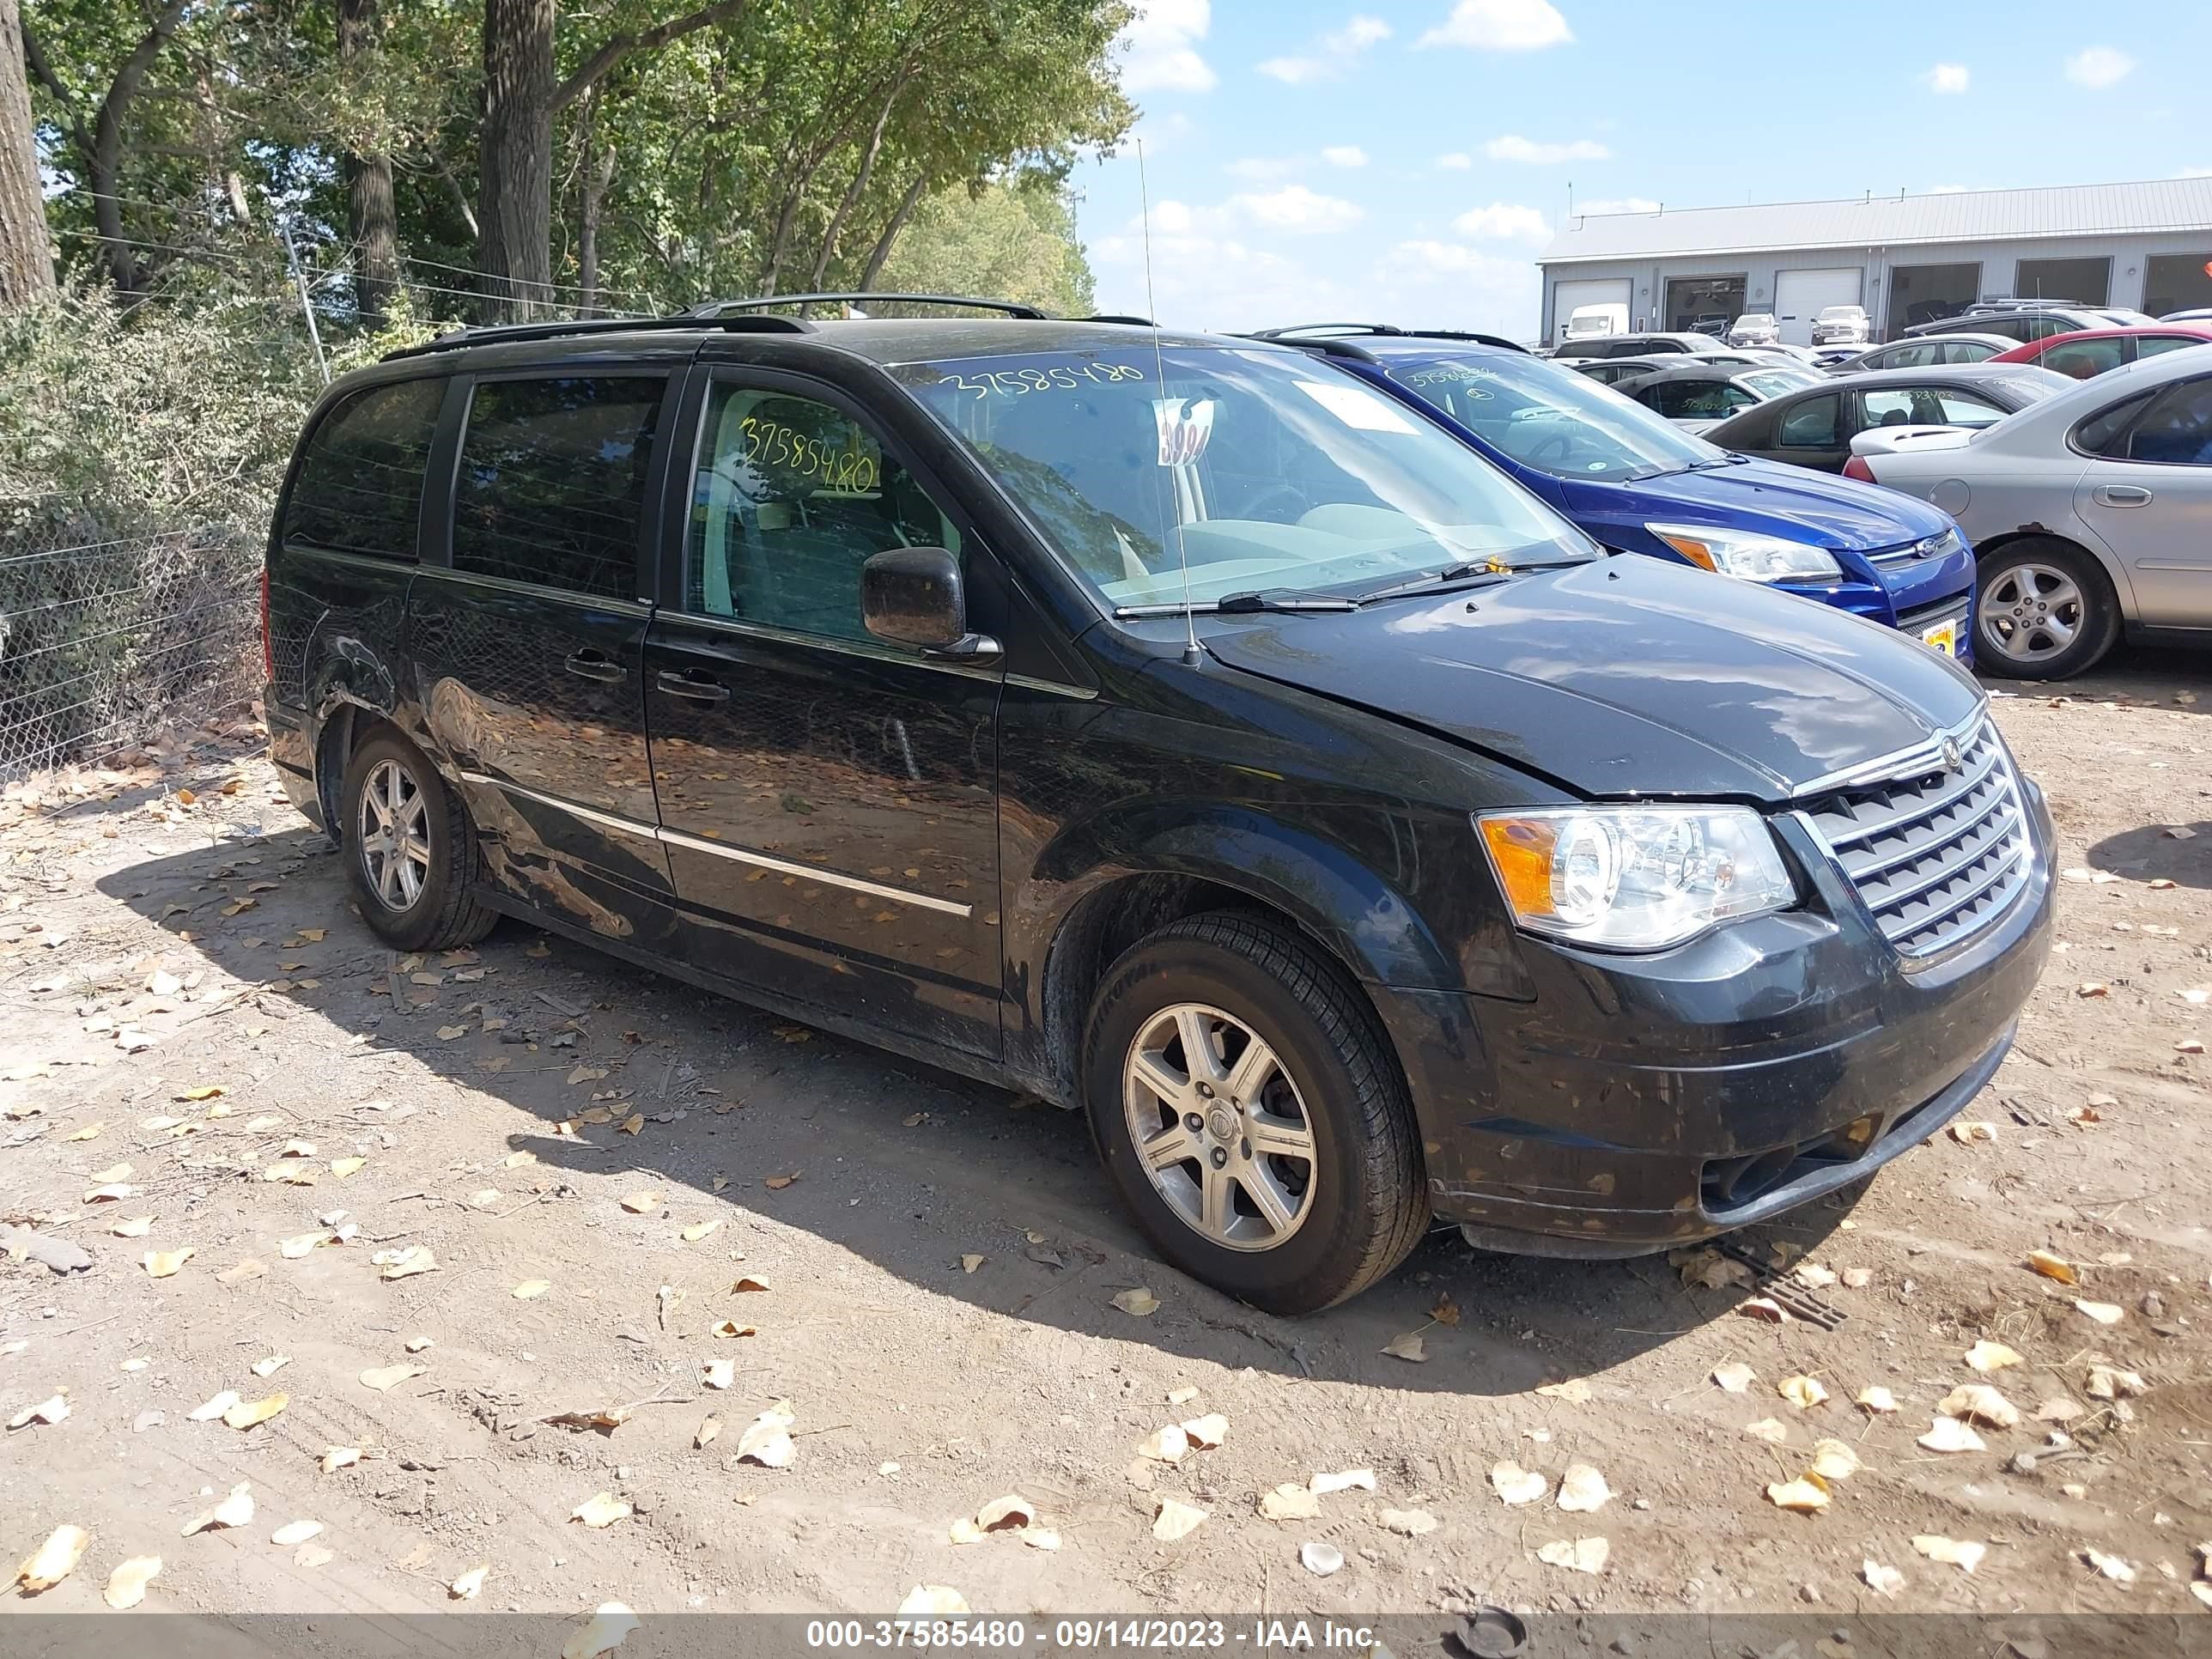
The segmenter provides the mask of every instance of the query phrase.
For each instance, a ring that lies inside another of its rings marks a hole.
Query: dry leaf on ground
[[[108,1229],[112,1236],[125,1238],[141,1237],[148,1234],[157,1218],[150,1215],[119,1220]]]
[[[1792,1316],[1779,1304],[1771,1297],[1759,1297],[1748,1298],[1736,1306],[1735,1311],[1738,1316],[1774,1324],[1790,1323]]]
[[[1847,1443],[1835,1438],[1821,1438],[1815,1443],[1815,1455],[1808,1474],[1830,1486],[1849,1479],[1858,1472],[1862,1465],[1855,1449]]]
[[[21,1585],[26,1595],[40,1594],[65,1578],[74,1569],[92,1540],[92,1534],[81,1528],[67,1523],[57,1527],[33,1554],[20,1564],[14,1582]]]
[[[540,1279],[528,1279],[517,1284],[510,1291],[510,1298],[520,1300],[534,1299],[542,1296],[551,1288],[550,1281]]]
[[[1756,1374],[1750,1365],[1739,1362],[1731,1362],[1717,1367],[1711,1373],[1711,1381],[1724,1391],[1739,1395],[1746,1393],[1751,1382],[1756,1380]]]
[[[969,1613],[971,1610],[964,1597],[957,1590],[946,1586],[915,1584],[896,1610],[902,1616],[941,1616]],[[563,1659],[571,1659],[564,1651]]]
[[[702,1363],[701,1380],[704,1387],[719,1390],[726,1390],[733,1385],[735,1371],[734,1362],[727,1359],[717,1359]]]
[[[284,1547],[294,1547],[323,1531],[322,1523],[311,1518],[289,1523],[276,1529],[270,1536],[270,1544]]]
[[[2137,1570],[2124,1559],[2091,1548],[2084,1548],[2081,1553],[2081,1559],[2094,1568],[2105,1577],[2124,1583],[2136,1582]]]
[[[1966,1364],[1975,1371],[1988,1374],[2024,1363],[2022,1356],[2005,1344],[1984,1339],[1977,1341],[1964,1357]]]
[[[1562,1510],[1571,1512],[1592,1512],[1600,1509],[1614,1495],[1600,1471],[1589,1464],[1577,1462],[1570,1465],[1565,1472],[1556,1499],[1556,1506]]]
[[[427,1368],[421,1365],[401,1363],[385,1367],[366,1370],[359,1374],[359,1382],[364,1386],[376,1391],[384,1392],[415,1376],[425,1374]]]
[[[1927,1449],[1941,1453],[1952,1453],[1984,1450],[1985,1443],[1978,1433],[1963,1420],[1948,1416],[1936,1417],[1929,1430],[1917,1437],[1917,1443]]]
[[[1111,1297],[1112,1304],[1127,1315],[1141,1317],[1150,1316],[1161,1305],[1159,1300],[1149,1289],[1141,1286],[1123,1290]]]
[[[741,1436],[736,1452],[738,1460],[774,1468],[787,1468],[795,1455],[795,1447],[789,1431],[796,1419],[787,1403],[779,1402],[759,1413]]]
[[[2042,1276],[2069,1285],[2078,1284],[2080,1276],[2075,1267],[2063,1258],[2048,1250],[2038,1249],[2029,1252],[2025,1261],[2031,1270]]]
[[[570,1519],[582,1522],[586,1527],[597,1529],[605,1528],[634,1513],[630,1504],[616,1498],[609,1492],[602,1491],[578,1504],[571,1512]]]
[[[1321,1514],[1319,1498],[1310,1487],[1285,1482],[1261,1494],[1258,1501],[1258,1510],[1263,1518],[1277,1522],[1316,1519]]]
[[[1191,1449],[1188,1436],[1181,1425],[1168,1425],[1156,1431],[1135,1448],[1139,1457],[1171,1464],[1179,1463]]]
[[[1996,1124],[1984,1121],[1956,1121],[1948,1127],[1948,1134],[1958,1143],[1967,1146],[1996,1141]]]
[[[359,1463],[362,1455],[358,1449],[350,1447],[328,1447],[319,1461],[321,1473],[327,1474]]]
[[[489,1571],[489,1564],[483,1564],[465,1571],[452,1581],[447,1587],[449,1597],[458,1600],[474,1600],[479,1595]]]
[[[1571,1378],[1558,1382],[1540,1385],[1534,1391],[1540,1396],[1559,1399],[1572,1404],[1588,1403],[1594,1396],[1592,1387],[1585,1378]]]
[[[50,1425],[58,1424],[69,1417],[70,1409],[64,1394],[58,1392],[48,1399],[20,1410],[7,1420],[6,1428],[11,1431],[37,1423]]]
[[[1509,1505],[1521,1505],[1544,1497],[1549,1485],[1547,1478],[1540,1473],[1526,1470],[1513,1462],[1501,1462],[1492,1467],[1488,1479],[1503,1502]]]
[[[1152,1531],[1156,1540],[1162,1542],[1175,1541],[1186,1536],[1209,1517],[1210,1511],[1166,1497],[1158,1499]]]
[[[1325,1496],[1348,1490],[1359,1489],[1372,1492],[1376,1490],[1376,1477],[1370,1469],[1361,1468],[1334,1473],[1316,1472],[1309,1482],[1310,1489],[1318,1496]]]
[[[433,1250],[427,1246],[412,1245],[400,1249],[379,1252],[372,1257],[372,1261],[380,1267],[381,1279],[389,1281],[439,1270]]]
[[[650,1191],[640,1191],[625,1195],[620,1200],[621,1207],[627,1212],[636,1214],[648,1214],[659,1210],[661,1201],[659,1194]]]
[[[1936,1407],[1936,1411],[1945,1416],[1972,1421],[1992,1428],[2010,1429],[2020,1422],[2020,1412],[1996,1389],[1985,1384],[1965,1384],[1953,1389]]]
[[[197,1252],[195,1247],[187,1246],[171,1252],[149,1252],[143,1257],[143,1264],[149,1277],[159,1279],[174,1275]]]
[[[1868,1385],[1861,1389],[1856,1398],[1855,1403],[1869,1415],[1892,1414],[1899,1410],[1899,1406],[1890,1389],[1880,1385]]]
[[[2147,1392],[2148,1383],[2140,1374],[2105,1364],[2091,1364],[2085,1383],[2085,1391],[2093,1398],[2108,1400],[2138,1397]]]
[[[1411,1363],[1424,1363],[1426,1358],[1423,1334],[1418,1331],[1403,1334],[1392,1339],[1382,1350],[1384,1354]]]
[[[1747,1435],[1776,1444],[1787,1443],[1789,1434],[1787,1427],[1777,1419],[1768,1418],[1747,1425],[1744,1431]]]
[[[684,1243],[696,1243],[709,1236],[722,1226],[724,1221],[720,1217],[689,1224],[681,1230],[680,1237]]]
[[[282,1412],[288,1403],[289,1395],[278,1393],[256,1401],[235,1403],[223,1413],[223,1421],[235,1430],[247,1430],[266,1422]]]
[[[1801,1411],[1825,1402],[1829,1397],[1828,1390],[1817,1378],[1800,1374],[1785,1378],[1777,1385],[1777,1394]]]
[[[1830,1501],[1829,1492],[1825,1484],[1808,1474],[1789,1482],[1768,1484],[1765,1489],[1766,1497],[1778,1508],[1798,1513],[1813,1513],[1826,1507]]]
[[[1942,1535],[1918,1534],[1911,1539],[1914,1548],[1926,1557],[1941,1564],[1954,1565],[1970,1575],[1987,1553],[1987,1545],[1979,1541],[1955,1540]]]
[[[232,1487],[224,1498],[212,1509],[188,1521],[181,1529],[181,1535],[189,1536],[207,1529],[243,1527],[252,1522],[254,1506],[249,1482],[240,1482]]]
[[[2075,1298],[2073,1303],[2074,1307],[2081,1313],[2100,1325],[2110,1326],[2118,1323],[2124,1316],[2124,1310],[2118,1304]]]
[[[222,1390],[188,1413],[188,1420],[203,1421],[218,1419],[240,1402],[241,1396],[234,1390]]]
[[[147,1584],[161,1571],[162,1559],[155,1554],[130,1557],[112,1569],[102,1598],[112,1609],[125,1610],[141,1604]]]
[[[1601,1537],[1549,1542],[1537,1550],[1537,1559],[1546,1564],[1589,1574],[1602,1572],[1609,1557],[1609,1540]]]
[[[1893,1596],[1905,1583],[1905,1577],[1899,1570],[1877,1563],[1872,1558],[1865,1558],[1862,1562],[1861,1577],[1870,1589],[1885,1596]]]
[[[1404,1510],[1384,1508],[1379,1511],[1377,1519],[1385,1528],[1405,1536],[1419,1536],[1436,1530],[1439,1523],[1431,1513],[1422,1509]]]
[[[1220,1413],[1212,1413],[1184,1422],[1179,1425],[1191,1446],[1202,1449],[1218,1449],[1224,1442],[1229,1426],[1228,1418]]]

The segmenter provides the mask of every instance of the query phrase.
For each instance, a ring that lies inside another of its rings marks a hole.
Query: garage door
[[[1620,331],[1629,331],[1628,311],[1632,286],[1630,279],[1607,279],[1601,280],[1561,281],[1554,289],[1553,332],[1555,339],[1562,334],[1570,318],[1580,307],[1600,305],[1619,306],[1623,320]]]
[[[1811,325],[1819,311],[1830,306],[1863,304],[1863,267],[1784,270],[1778,274],[1774,309],[1784,343],[1808,346],[1811,341]]]

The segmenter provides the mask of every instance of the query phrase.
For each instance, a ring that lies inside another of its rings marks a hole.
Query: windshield
[[[1613,481],[1646,477],[1722,460],[1725,452],[1690,435],[1640,404],[1580,374],[1533,358],[1497,352],[1482,357],[1399,365],[1388,369],[1389,376],[1517,462],[1556,477]]]
[[[1823,308],[1818,314],[1817,321],[1857,321],[1865,318],[1866,313],[1862,307],[1856,306],[1840,306]]]
[[[1739,326],[1768,326],[1773,324],[1774,319],[1771,313],[1745,313],[1737,319]]]
[[[1765,398],[1771,398],[1801,387],[1825,383],[1827,377],[1812,369],[1777,368],[1739,375],[1737,382]]]
[[[902,364],[890,372],[934,415],[960,436],[1076,574],[1113,608],[1182,604],[1186,594],[1200,607],[1242,592],[1357,595],[1468,562],[1550,563],[1598,557],[1597,546],[1518,484],[1446,433],[1338,369],[1293,350],[1179,346],[1158,352],[1139,335],[1127,349],[1014,355]]]

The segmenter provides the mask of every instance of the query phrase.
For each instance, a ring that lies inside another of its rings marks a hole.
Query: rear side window
[[[2136,462],[2197,466],[2212,465],[2212,377],[2176,382],[2154,393],[2125,434],[2124,458]]]
[[[2119,337],[2106,337],[2069,342],[2051,347],[2037,359],[2039,366],[2077,379],[2089,379],[2122,366],[2128,359],[2125,345]]]
[[[1830,448],[1838,445],[1838,415],[1840,398],[1836,393],[1813,398],[1794,405],[1782,420],[1778,434],[1778,447]]]
[[[480,383],[475,386],[456,479],[452,564],[454,568],[609,599],[636,599],[640,526],[665,380],[659,376],[566,376]]]
[[[416,556],[418,522],[426,465],[446,385],[442,378],[403,381],[365,389],[341,403],[318,426],[304,454],[286,507],[283,538],[286,542],[347,552],[411,560]]]

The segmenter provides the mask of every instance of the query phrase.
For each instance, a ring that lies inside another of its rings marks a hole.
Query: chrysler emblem
[[[1960,744],[1955,738],[1947,737],[1942,746],[1942,756],[1945,769],[1952,771],[1961,769],[1963,758]]]

